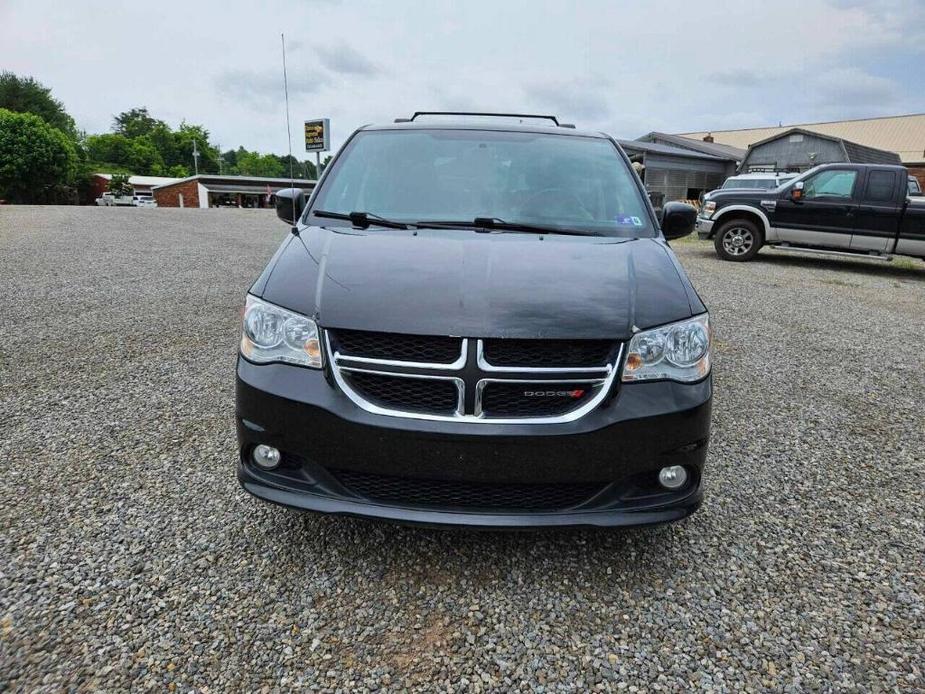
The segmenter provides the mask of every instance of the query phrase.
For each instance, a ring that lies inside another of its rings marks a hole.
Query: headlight
[[[240,350],[243,356],[249,360],[258,363],[282,362],[315,368],[322,368],[322,355],[318,328],[314,321],[304,316],[248,295],[246,301]]]
[[[701,209],[701,215],[707,218],[711,217],[715,211],[716,207],[716,203],[713,201],[706,201],[703,205]]]
[[[632,382],[667,379],[682,382],[695,382],[707,376],[710,371],[710,330],[708,313],[690,319],[657,328],[636,333],[630,341],[622,378],[623,382]]]

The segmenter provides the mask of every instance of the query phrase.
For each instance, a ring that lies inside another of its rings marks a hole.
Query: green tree
[[[262,155],[256,152],[250,152],[246,151],[242,153],[239,151],[237,158],[237,168],[240,174],[244,175],[268,177],[281,177],[288,172],[284,169],[283,165],[276,156],[270,154]]]
[[[92,162],[112,169],[112,167],[130,169],[132,165],[132,141],[123,135],[112,133],[88,136],[84,142],[88,158]]]
[[[238,174],[237,163],[237,158],[239,150],[242,152],[247,151],[241,148],[237,151],[235,150],[229,150],[221,154],[222,168],[223,173],[230,175],[234,175]]]
[[[201,125],[188,124],[183,122],[174,134],[174,147],[172,153],[174,158],[169,161],[165,158],[165,162],[171,165],[180,164],[188,166],[191,170],[195,167],[192,154],[194,141],[200,154],[198,166],[199,173],[219,173],[218,161],[219,157],[219,150],[209,142],[209,132]]]
[[[163,128],[167,128],[166,124],[162,121],[154,118],[150,115],[146,107],[130,109],[115,116],[112,128],[113,132],[129,138],[133,138],[151,135],[156,129]]]
[[[113,174],[108,185],[108,191],[117,196],[123,196],[131,194],[133,189],[129,181],[129,175],[125,174]]]
[[[129,166],[132,171],[142,175],[162,175],[165,167],[163,159],[152,139],[146,135],[130,139]]]
[[[68,135],[72,140],[76,140],[76,127],[74,121],[66,112],[62,103],[51,96],[51,90],[30,77],[19,77],[10,71],[0,72],[0,108],[19,113],[32,113],[43,119],[46,123]]]
[[[78,155],[74,143],[60,130],[51,126],[39,116],[28,113],[19,113],[0,108],[0,196],[15,202],[35,202],[60,201],[62,196],[66,196],[66,188],[74,184],[78,169]]]
[[[190,172],[188,168],[180,164],[177,164],[166,169],[165,174],[166,176],[178,178],[185,178],[190,176]]]

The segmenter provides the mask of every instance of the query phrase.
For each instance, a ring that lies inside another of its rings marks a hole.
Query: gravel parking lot
[[[239,489],[234,473],[233,372],[242,295],[288,230],[266,211],[0,207],[0,461],[0,689],[211,690],[434,688],[455,690],[641,688],[922,690],[925,677],[925,263],[895,265],[764,252],[750,264],[720,263],[709,244],[688,240],[677,250],[713,315],[716,333],[714,426],[704,508],[682,524],[642,530],[497,533],[428,530],[301,515],[255,501]]]

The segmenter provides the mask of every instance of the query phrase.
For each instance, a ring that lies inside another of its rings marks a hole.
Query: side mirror
[[[681,238],[690,234],[694,229],[697,216],[696,208],[688,204],[674,201],[665,203],[662,214],[661,223],[661,229],[665,238],[669,240]]]
[[[300,217],[305,205],[305,195],[303,190],[298,188],[289,188],[280,190],[275,192],[276,207],[276,211],[279,218],[290,225],[294,225],[296,220]]]
[[[794,184],[790,191],[790,197],[792,201],[797,202],[801,201],[803,199],[804,191],[804,182],[800,181]]]

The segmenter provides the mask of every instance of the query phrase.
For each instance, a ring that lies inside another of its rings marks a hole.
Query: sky
[[[925,0],[751,0],[554,1],[472,0],[456,1],[289,0],[285,2],[204,1],[88,4],[21,0],[0,0],[0,69],[31,76],[48,86],[87,133],[109,131],[114,114],[140,105],[175,127],[183,120],[204,125],[223,149],[243,147],[264,152],[287,152],[280,33],[286,34],[293,152],[300,155],[302,120],[330,117],[334,150],[356,127],[409,115],[416,110],[455,110],[551,113],[583,127],[630,140],[653,130],[675,132],[735,128],[925,112]]]

